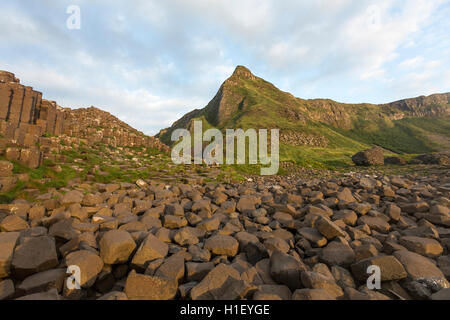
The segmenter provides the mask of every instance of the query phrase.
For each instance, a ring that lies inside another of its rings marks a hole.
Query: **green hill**
[[[366,103],[356,104],[346,104],[327,99],[301,99],[280,90],[270,83],[252,74],[250,70],[242,66],[238,66],[231,77],[224,82],[215,96],[203,109],[193,110],[174,123],[171,127],[163,130],[156,136],[167,144],[171,144],[170,138],[173,130],[179,128],[189,128],[192,121],[196,119],[203,119],[204,127],[215,127],[222,130],[228,128],[268,128],[280,128],[280,161],[292,161],[303,166],[326,167],[344,166],[351,163],[351,154],[374,145],[378,145],[393,153],[404,154],[416,154],[450,149],[450,93],[423,96],[379,105]]]

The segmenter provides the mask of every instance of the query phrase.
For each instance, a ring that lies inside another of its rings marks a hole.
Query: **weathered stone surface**
[[[175,254],[166,259],[160,267],[156,271],[155,276],[166,279],[173,280],[179,282],[184,277],[185,273],[185,264],[184,257],[181,255]]]
[[[14,275],[19,278],[24,278],[32,274],[48,270],[54,267],[58,264],[55,242],[53,238],[46,236],[27,238],[26,241],[16,247],[11,265]]]
[[[11,298],[14,296],[15,292],[14,284],[12,280],[8,279],[4,280],[0,280],[0,300],[3,300]]]
[[[270,258],[270,275],[277,283],[286,285],[292,290],[297,289],[302,287],[300,278],[301,272],[306,270],[306,266],[302,262],[287,254],[281,252],[276,249],[272,254]]]
[[[169,250],[169,246],[164,242],[154,236],[153,234],[149,233],[145,240],[141,244],[132,259],[131,264],[139,268],[145,269],[150,261],[163,258],[167,256]]]
[[[200,242],[198,238],[190,228],[186,227],[182,228],[175,233],[174,236],[174,241],[180,245],[182,246],[185,245],[194,245]]]
[[[176,281],[157,277],[139,274],[132,270],[127,278],[124,291],[129,300],[168,300],[172,299],[176,296],[178,285]]]
[[[326,245],[327,243],[327,239],[320,233],[314,228],[309,228],[305,227],[298,230],[298,233],[303,237],[309,241],[314,247],[322,247]]]
[[[239,272],[232,267],[221,263],[218,265],[204,277],[202,281],[195,286],[190,292],[191,300],[233,300],[246,297],[251,291],[257,289],[252,287],[240,278]]]
[[[407,161],[404,159],[399,157],[393,156],[389,157],[386,157],[384,161],[385,164],[396,165],[403,165],[407,164]]]
[[[331,242],[320,252],[320,260],[330,266],[336,265],[338,266],[347,267],[355,261],[355,254],[353,249],[346,245],[338,242]]]
[[[188,282],[193,281],[200,281],[215,267],[213,263],[211,262],[197,263],[199,262],[187,262],[186,265],[186,279]]]
[[[450,300],[450,288],[445,288],[431,295],[431,299],[434,300]]]
[[[57,269],[53,269],[34,274],[24,279],[16,288],[19,295],[25,295],[42,292],[48,291],[51,289],[55,289],[60,293],[63,287],[63,283],[66,277],[67,273],[65,268],[59,268]]]
[[[10,273],[10,268],[12,260],[15,247],[21,233],[15,232],[1,232],[0,235],[0,279],[3,278],[8,277]]]
[[[415,236],[405,236],[400,239],[400,244],[407,248],[410,251],[426,256],[433,257],[437,257],[443,253],[443,249],[439,242],[433,239],[417,237]]]
[[[80,275],[81,277],[80,282],[80,286],[84,288],[91,287],[95,282],[98,276],[102,269],[104,264],[102,260],[98,255],[91,252],[87,250],[81,250],[70,253],[66,257],[66,266],[77,266],[80,270]]]
[[[358,224],[363,225],[361,224],[366,224],[371,228],[369,229],[375,230],[382,233],[385,233],[390,230],[390,226],[388,222],[387,221],[379,217],[374,217],[366,215],[361,217],[358,220]]]
[[[103,260],[105,264],[114,264],[123,263],[128,261],[132,252],[133,252],[136,247],[136,243],[135,242],[128,232],[121,230],[112,230],[105,233],[101,239],[99,243],[100,255]]]
[[[97,300],[113,300],[111,301],[120,300],[128,300],[128,299],[127,295],[123,292],[117,291],[112,291],[114,292],[110,292],[98,298]]]
[[[353,195],[350,189],[348,188],[344,188],[343,190],[338,193],[337,194],[336,196],[338,200],[345,202],[352,203],[352,202],[356,202],[356,200]]]
[[[230,236],[224,235],[218,235],[211,237],[206,240],[204,248],[208,250],[213,254],[218,255],[226,255],[232,257],[236,255],[238,251],[239,243],[237,240]]]
[[[11,162],[2,160],[0,162],[0,177],[9,177],[12,175],[13,165]]]
[[[314,289],[296,289],[292,296],[292,300],[337,300],[333,296],[329,294],[327,290],[321,288],[318,288]]]
[[[393,254],[400,262],[404,267],[409,277],[413,279],[420,278],[436,277],[440,277],[444,278],[443,273],[436,266],[431,260],[416,253],[405,250],[401,250],[393,253]]]
[[[84,196],[82,192],[75,190],[73,190],[66,193],[61,200],[61,203],[64,205],[69,205],[75,203],[81,203],[83,200]]]
[[[343,297],[344,293],[340,287],[335,283],[334,279],[332,280],[329,278],[318,272],[310,271],[303,271],[301,274],[301,281],[304,287],[311,289],[323,289],[331,296],[336,299]]]
[[[11,232],[24,230],[29,228],[29,226],[27,222],[23,219],[18,216],[12,215],[10,215],[3,219],[0,224],[0,231],[3,232]]]
[[[164,227],[171,229],[176,229],[181,228],[187,226],[188,222],[187,222],[186,218],[172,215],[167,215],[165,216],[164,217]]]
[[[331,240],[336,237],[345,237],[345,234],[340,227],[333,222],[325,218],[321,218],[317,223],[317,230],[329,240]]]
[[[361,166],[382,165],[384,164],[384,160],[383,149],[379,147],[374,147],[376,148],[369,149],[359,152],[352,156],[352,161],[357,165]]]
[[[350,266],[352,271],[352,272],[356,279],[362,282],[366,281],[368,277],[372,274],[367,272],[369,266],[378,266],[380,269],[381,277],[381,281],[399,280],[407,277],[407,274],[402,264],[393,256],[379,256],[375,257],[371,257],[360,261]]]
[[[38,300],[36,301],[48,300],[52,301],[57,300],[62,300],[62,298],[58,293],[56,289],[52,289],[46,292],[36,293],[20,297],[15,300]]]

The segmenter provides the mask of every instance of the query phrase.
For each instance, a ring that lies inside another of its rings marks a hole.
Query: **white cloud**
[[[401,68],[406,69],[415,68],[423,64],[423,58],[424,57],[418,56],[416,57],[402,61],[398,66]]]
[[[82,16],[82,28],[78,33],[65,30],[65,8],[63,3],[47,1],[36,7],[32,0],[18,2],[10,2],[0,13],[0,68],[12,71],[25,82],[44,92],[44,97],[57,100],[63,106],[79,107],[96,105],[128,121],[138,129],[148,133],[155,133],[194,108],[201,108],[212,98],[222,82],[232,73],[237,64],[247,65],[256,74],[297,96],[333,98],[339,101],[381,102],[438,91],[447,91],[450,84],[450,45],[448,33],[450,6],[441,0],[380,1],[368,0],[301,1],[297,0],[214,0],[175,0],[93,1],[79,0]]]

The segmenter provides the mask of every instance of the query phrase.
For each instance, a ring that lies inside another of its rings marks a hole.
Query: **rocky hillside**
[[[450,93],[441,94],[402,100],[386,104],[378,105],[365,103],[357,104],[346,104],[327,99],[312,99],[308,100],[297,98],[291,94],[280,90],[270,83],[252,74],[250,70],[242,66],[238,66],[232,75],[223,83],[215,96],[205,108],[194,110],[182,117],[169,128],[162,130],[158,135],[166,144],[170,144],[170,133],[177,128],[188,128],[192,120],[201,119],[206,125],[220,128],[280,128],[280,141],[285,146],[283,152],[285,160],[297,160],[295,154],[304,147],[316,147],[356,151],[371,145],[378,145],[395,153],[415,153],[430,152],[450,148]]]
[[[0,71],[0,155],[4,155],[9,160],[17,161],[30,168],[38,168],[44,158],[54,158],[58,151],[52,143],[53,137],[73,138],[75,142],[81,139],[90,145],[94,143],[103,143],[114,147],[119,146],[143,146],[164,150],[168,149],[158,139],[144,135],[105,111],[92,107],[85,109],[78,109],[62,108],[56,102],[42,99],[42,93],[35,90],[31,87],[22,85],[19,80],[10,72]]]
[[[20,195],[31,196],[50,187],[63,186],[74,178],[98,181],[108,181],[113,179],[125,181],[147,176],[148,172],[142,169],[153,158],[161,155],[168,151],[168,147],[160,142],[157,138],[147,136],[123,122],[109,113],[93,107],[77,109],[62,108],[54,101],[42,99],[42,93],[24,85],[10,72],[0,71],[0,202],[8,202]]]

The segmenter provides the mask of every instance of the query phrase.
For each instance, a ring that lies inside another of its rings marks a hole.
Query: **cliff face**
[[[386,106],[400,110],[412,116],[419,117],[429,117],[450,116],[450,93],[444,93],[442,94],[433,94],[429,96],[422,96],[415,98],[405,99],[390,103],[384,106]]]
[[[156,138],[147,136],[131,127],[110,114],[94,107],[79,109],[62,108],[54,101],[42,99],[42,93],[35,90],[31,87],[22,85],[12,72],[0,71],[0,152],[9,160],[17,161],[31,168],[38,168],[43,158],[54,158],[52,136],[62,136],[77,139],[84,139],[89,143],[101,142],[113,146],[137,146],[152,147],[161,150],[169,149]]]

